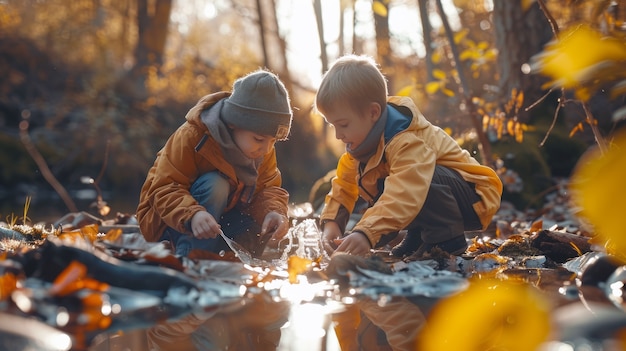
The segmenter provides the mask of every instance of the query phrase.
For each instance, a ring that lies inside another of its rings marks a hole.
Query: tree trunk
[[[172,0],[137,0],[137,18],[138,40],[134,50],[134,55],[135,63],[128,76],[121,80],[118,84],[117,89],[121,96],[126,96],[131,99],[143,100],[147,97],[148,93],[145,85],[150,67],[154,66],[159,67],[162,65],[172,6]]]
[[[146,0],[137,0],[137,7],[138,42],[135,51],[135,66],[142,67],[153,65],[160,66],[163,62],[164,50],[169,27],[169,22],[172,5],[172,0],[156,0],[152,1]]]
[[[344,15],[346,6],[345,2],[347,2],[345,0],[341,0],[339,4],[339,28],[338,39],[339,55],[342,55],[346,53],[345,46],[344,26],[345,24]]]
[[[460,57],[456,43],[454,42],[452,30],[450,26],[442,5],[441,0],[435,0],[443,25],[453,58],[453,63],[458,73],[460,83],[460,87],[459,91],[462,99],[465,103],[472,125],[477,135],[480,146],[480,151],[483,164],[490,165],[493,163],[490,143],[485,132],[483,131],[481,119],[477,112],[475,104],[472,100],[473,96],[473,92],[470,90],[466,75],[461,62]]]
[[[362,48],[362,44],[359,38],[356,33],[357,20],[355,4],[355,0],[351,0],[350,2],[351,10],[353,14],[352,21],[352,47],[353,53],[358,55],[362,54],[363,50]]]
[[[275,55],[276,60],[280,59],[280,62],[276,62],[270,67],[278,73],[281,80],[292,97],[293,99],[293,85],[288,66],[287,49],[287,45],[285,39],[280,34],[280,30],[276,12],[276,4],[275,0],[269,0],[269,4],[271,7],[271,11],[267,14],[271,14],[272,20],[271,22],[273,30],[268,31],[268,33],[274,33],[273,39],[277,43],[279,55]]]
[[[427,74],[427,82],[430,82],[434,80],[433,76],[434,66],[432,59],[433,51],[433,41],[431,36],[432,28],[431,24],[429,20],[428,7],[428,0],[418,0],[419,9],[422,28],[423,38],[426,53],[424,59],[426,64]]]
[[[498,61],[501,101],[508,101],[510,93],[514,88],[524,93],[525,100],[524,107],[529,106],[540,98],[543,94],[540,88],[542,84],[546,82],[546,78],[535,74],[524,74],[521,67],[529,62],[530,58],[542,50],[544,45],[553,38],[552,32],[548,21],[537,4],[535,3],[524,12],[520,1],[493,1],[493,20],[495,29],[496,45],[498,52]],[[521,109],[519,117],[521,121],[527,121],[528,117]]]
[[[393,91],[393,72],[388,72],[394,68],[393,63],[390,42],[389,17],[388,15],[389,11],[389,2],[385,1],[374,0],[373,3],[375,31],[377,55],[377,60],[383,69],[387,71],[386,76],[388,80],[388,85],[391,91]],[[379,13],[374,6],[375,4],[379,4],[385,7],[385,13]]]
[[[256,0],[257,20],[258,18],[259,34],[261,43],[261,47],[263,55],[263,66],[268,68],[270,67],[268,53],[267,44],[265,38],[266,31],[265,29],[263,12],[263,8],[260,0]]]
[[[328,70],[328,60],[326,44],[324,37],[324,27],[322,11],[322,7],[321,0],[313,0],[314,9],[317,26],[320,50],[320,57],[322,65],[322,74]]]

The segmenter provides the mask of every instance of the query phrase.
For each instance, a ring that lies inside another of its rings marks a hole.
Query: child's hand
[[[273,211],[268,213],[265,217],[261,230],[261,236],[270,235],[272,236],[272,240],[280,240],[285,236],[288,231],[289,227],[289,222],[287,218],[283,215]]]
[[[370,253],[371,245],[368,238],[364,233],[358,232],[352,232],[340,240],[340,244],[335,251],[335,253],[339,252],[343,252],[354,255],[365,256]]]
[[[215,238],[219,235],[221,228],[213,216],[209,213],[205,211],[199,211],[194,214],[191,220],[191,229],[194,237],[200,239],[204,239]]]
[[[324,226],[321,238],[322,245],[329,255],[333,253],[341,242],[341,238],[342,234],[340,229],[336,222],[332,221],[328,221]]]

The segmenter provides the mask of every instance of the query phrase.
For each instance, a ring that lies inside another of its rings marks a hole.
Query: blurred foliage
[[[623,234],[625,225],[624,217],[624,207],[621,203],[622,199],[626,197],[626,187],[622,184],[626,178],[626,130],[621,130],[612,135],[607,152],[603,153],[597,148],[589,150],[581,159],[571,179],[572,198],[579,211],[579,215],[590,222],[598,235],[595,242],[606,247],[607,252],[626,261],[626,238]]]
[[[443,300],[434,307],[425,326],[420,332],[417,342],[417,349],[425,351],[436,350],[464,350],[471,351],[494,350],[522,351],[537,350],[550,336],[551,324],[549,311],[550,307],[546,300],[532,286],[510,280],[503,281],[485,278],[472,280],[468,289]],[[469,321],[468,318],[474,318],[480,316],[480,322]]]
[[[626,33],[616,32],[612,35],[604,35],[599,31],[586,24],[581,24],[560,34],[558,38],[547,46],[542,53],[534,57],[537,71],[552,78],[548,86],[573,90],[577,99],[587,101],[599,89],[608,85],[613,97],[626,93],[626,71],[624,67],[626,63]],[[608,83],[621,83],[612,86]]]

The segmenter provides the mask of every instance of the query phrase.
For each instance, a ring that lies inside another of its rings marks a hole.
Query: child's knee
[[[229,181],[218,172],[209,172],[202,175],[191,185],[190,194],[211,213],[215,215],[213,212],[217,211],[221,212],[227,204],[230,191]]]

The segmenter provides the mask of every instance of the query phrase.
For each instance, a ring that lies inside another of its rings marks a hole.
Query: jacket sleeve
[[[258,177],[254,196],[250,204],[243,208],[243,212],[253,217],[257,223],[263,223],[265,216],[270,212],[274,211],[283,215],[287,216],[287,211],[289,198],[289,194],[282,186],[282,176],[277,164],[275,149],[272,149],[264,158],[258,170]]]
[[[181,232],[190,232],[188,226],[192,216],[197,212],[205,209],[192,197],[190,190],[191,185],[199,175],[197,155],[194,149],[201,136],[185,123],[169,138],[164,147],[157,156],[158,160],[152,170],[153,174],[152,183],[147,195],[152,203],[152,205],[165,224]]]
[[[403,229],[416,217],[421,210],[425,201],[434,172],[436,161],[436,155],[432,148],[414,134],[405,134],[400,138],[392,140],[387,147],[385,154],[389,167],[389,173],[384,182],[384,190],[373,206],[366,210],[362,218],[355,226],[354,231],[360,231],[366,234],[374,247],[382,235]]]
[[[320,216],[320,222],[323,224],[328,221],[336,221],[339,226],[344,230],[350,215],[353,211],[359,195],[358,185],[356,184],[358,161],[346,152],[340,158],[338,162],[336,176],[332,179],[330,192],[326,195],[324,207]]]

